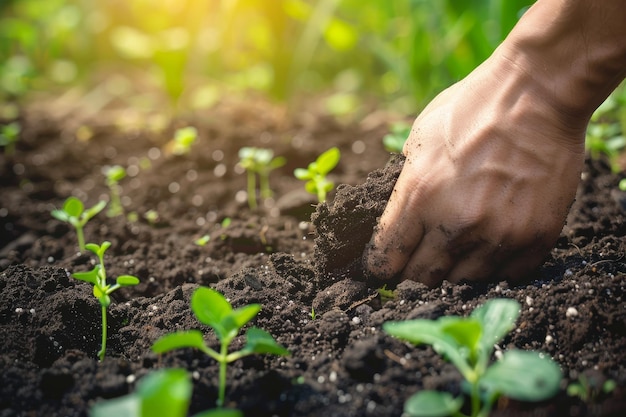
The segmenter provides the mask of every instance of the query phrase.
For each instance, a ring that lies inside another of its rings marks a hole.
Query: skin
[[[539,0],[525,14],[507,38],[488,59],[464,79],[438,95],[416,119],[403,151],[406,161],[391,197],[364,255],[364,266],[371,279],[389,281],[409,279],[435,286],[444,281],[520,281],[541,264],[557,240],[576,192],[584,159],[585,130],[591,114],[626,76],[626,9],[620,0]]]

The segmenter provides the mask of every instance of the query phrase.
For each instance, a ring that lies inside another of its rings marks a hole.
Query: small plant
[[[387,288],[386,284],[382,287],[377,289],[377,291],[380,297],[383,304],[387,302],[388,301],[395,299],[396,295],[395,291]]]
[[[561,373],[557,364],[539,353],[515,350],[506,351],[500,360],[489,366],[489,362],[496,344],[512,329],[519,314],[520,305],[516,301],[508,299],[494,299],[475,309],[469,317],[444,316],[436,320],[419,319],[401,322],[386,322],[382,328],[391,335],[415,344],[430,344],[436,352],[446,357],[459,371],[465,380],[464,387],[468,393],[471,401],[471,417],[487,417],[495,401],[502,395],[518,400],[527,401],[540,401],[551,397],[558,391],[561,378]],[[411,416],[465,416],[461,411],[463,399],[444,392],[424,390],[410,397],[405,404],[405,412]]]
[[[191,298],[191,306],[192,310],[200,322],[213,328],[220,343],[219,353],[204,343],[202,331],[197,330],[181,331],[165,335],[156,341],[151,349],[158,354],[181,348],[196,348],[216,360],[219,364],[219,386],[217,406],[221,408],[224,404],[226,384],[226,372],[228,363],[252,354],[262,354],[289,355],[289,351],[277,343],[270,334],[265,331],[255,327],[250,328],[246,333],[246,344],[241,350],[229,353],[227,348],[240,331],[242,327],[257,315],[261,308],[260,304],[253,304],[234,309],[222,294],[212,289],[205,287],[200,287],[193,294]]]
[[[178,129],[177,129],[173,140],[173,144],[172,153],[176,155],[183,155],[189,153],[193,144],[197,139],[198,135],[197,128],[190,126]]]
[[[4,147],[6,156],[12,156],[15,152],[15,147],[17,142],[19,138],[19,134],[21,130],[21,125],[17,122],[14,122],[7,124],[0,127],[0,147]]]
[[[386,134],[382,139],[383,145],[386,150],[390,152],[397,153],[401,153],[404,145],[411,131],[412,126],[402,122],[392,124],[390,128],[390,133]]]
[[[156,416],[179,417],[186,417],[192,394],[192,385],[188,372],[183,369],[164,369],[151,372],[138,382],[135,392],[125,396],[101,402],[92,407],[90,411],[90,417],[151,417]],[[239,410],[227,409],[215,409],[196,414],[192,417],[241,417],[244,415]]]
[[[144,219],[152,226],[156,226],[160,219],[159,213],[156,210],[150,209],[144,213]]]
[[[314,321],[317,317],[316,313],[313,306],[312,308],[311,306],[311,310],[310,315],[312,321]]]
[[[115,217],[123,214],[124,212],[120,197],[120,188],[119,183],[126,175],[126,171],[121,165],[113,165],[105,169],[104,172],[106,179],[106,184],[110,191],[110,204],[107,213],[107,217]]]
[[[587,128],[585,144],[592,157],[596,159],[602,154],[606,156],[613,172],[617,173],[624,167],[620,166],[620,156],[626,149],[626,106],[626,87],[620,86],[594,111]]]
[[[101,211],[103,210],[107,203],[104,201],[100,201],[92,207],[86,210],[82,201],[75,197],[71,196],[66,199],[63,205],[62,209],[56,209],[51,211],[51,215],[58,220],[71,224],[76,230],[79,249],[81,252],[85,252],[84,230],[83,232],[84,227],[88,221]]]
[[[616,382],[612,379],[608,379],[603,382],[593,377],[588,377],[583,374],[580,374],[578,380],[567,386],[567,394],[573,397],[577,397],[584,402],[595,401],[600,394],[609,394],[615,390],[616,386]]]
[[[208,234],[206,234],[196,239],[194,242],[197,246],[205,246],[210,240],[210,235]]]
[[[340,159],[340,151],[337,147],[333,147],[318,156],[316,160],[308,165],[307,169],[301,168],[295,169],[294,176],[298,179],[305,181],[305,189],[310,193],[316,195],[320,203],[326,201],[327,193],[333,189],[334,183],[327,178],[327,174],[336,167]]]
[[[107,318],[106,311],[111,302],[110,294],[121,287],[138,285],[139,281],[137,277],[129,275],[118,276],[114,285],[107,284],[106,272],[103,259],[106,251],[111,245],[110,241],[106,241],[99,245],[92,243],[87,244],[86,248],[98,256],[99,263],[90,271],[73,273],[72,276],[77,279],[93,284],[93,294],[98,300],[101,306],[102,318],[102,332],[101,349],[98,353],[99,360],[103,361],[106,351],[107,329]]]
[[[249,147],[244,147],[239,150],[240,165],[247,171],[247,194],[249,207],[253,210],[257,209],[256,190],[256,177],[258,174],[259,180],[259,194],[262,199],[270,198],[273,194],[269,184],[269,175],[273,170],[283,166],[286,162],[285,157],[274,157],[273,151],[268,149]]]

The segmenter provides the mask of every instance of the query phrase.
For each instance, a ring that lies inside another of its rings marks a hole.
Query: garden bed
[[[253,324],[269,332],[292,353],[289,357],[248,356],[229,367],[226,404],[241,409],[246,416],[400,416],[405,399],[424,388],[460,392],[460,375],[428,347],[414,348],[385,334],[380,327],[385,321],[467,314],[490,297],[516,298],[523,306],[516,328],[498,347],[545,351],[561,366],[564,376],[561,389],[553,399],[536,404],[499,400],[493,416],[626,416],[626,315],[624,295],[626,260],[624,201],[616,190],[619,179],[602,160],[587,160],[577,198],[557,246],[531,282],[521,285],[444,284],[434,290],[413,282],[400,283],[389,301],[361,281],[359,257],[390,192],[402,158],[382,170],[390,159],[380,143],[391,119],[376,113],[358,122],[338,121],[315,111],[289,111],[253,98],[245,103],[222,103],[209,113],[194,115],[160,131],[157,118],[136,117],[127,110],[92,115],[78,108],[46,102],[31,105],[21,112],[22,135],[14,156],[1,155],[0,254],[0,416],[85,416],[94,403],[133,392],[137,380],[157,368],[181,367],[193,373],[192,413],[216,406],[218,364],[202,353],[187,348],[157,357],[149,348],[159,336],[177,330],[201,328],[209,345],[218,344],[213,332],[199,324],[190,309],[189,295],[201,284],[221,291],[235,307],[258,302],[263,307]],[[130,176],[121,182],[126,213],[136,213],[136,220],[99,214],[85,226],[86,242],[112,241],[105,259],[109,276],[134,274],[141,284],[115,292],[109,311],[109,341],[106,359],[101,364],[95,356],[100,347],[100,309],[89,285],[71,278],[68,273],[91,270],[93,255],[77,252],[75,232],[49,214],[73,194],[90,206],[108,195],[101,168],[116,163],[128,168]],[[272,174],[273,198],[256,211],[248,210],[245,198],[246,176],[235,169],[241,146],[265,147],[287,158],[287,164]],[[291,173],[333,145],[341,148],[342,158],[332,177],[340,186],[320,208]],[[177,156],[167,152],[175,128],[196,125],[200,134],[191,154]],[[585,400],[567,395],[566,387],[584,376],[598,385],[612,379],[618,387],[608,394],[596,390]],[[155,209],[159,219],[150,223],[143,214]],[[208,234],[209,242],[201,247],[193,241]]]

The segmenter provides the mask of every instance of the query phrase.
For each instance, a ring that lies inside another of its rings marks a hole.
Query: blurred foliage
[[[0,0],[0,97],[19,98],[31,91],[80,86],[91,88],[98,86],[109,95],[126,96],[156,90],[173,106],[210,106],[223,94],[253,89],[279,100],[287,100],[304,95],[324,93],[329,95],[328,109],[337,113],[348,112],[358,105],[357,97],[372,97],[397,109],[414,112],[442,89],[464,76],[489,55],[513,26],[531,0],[369,0],[216,0]]]
[[[623,157],[626,146],[626,82],[623,82],[596,110],[592,116],[586,132],[586,146],[593,158],[599,158],[602,154],[606,155],[614,173],[626,169],[626,164]]]

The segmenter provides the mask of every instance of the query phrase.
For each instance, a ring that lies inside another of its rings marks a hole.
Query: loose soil
[[[218,342],[211,330],[197,322],[189,307],[190,294],[200,285],[217,288],[236,306],[259,302],[263,307],[253,324],[266,330],[291,351],[291,357],[251,356],[233,363],[228,372],[227,405],[241,409],[248,416],[401,416],[404,400],[420,389],[439,389],[460,393],[460,375],[428,347],[413,347],[387,336],[380,328],[385,321],[467,314],[487,299],[501,297],[515,298],[523,305],[516,329],[497,347],[502,350],[513,348],[544,351],[561,366],[564,376],[560,392],[552,400],[530,404],[501,399],[493,416],[626,416],[626,311],[624,302],[625,200],[616,190],[619,179],[602,160],[587,161],[576,201],[557,245],[531,282],[515,286],[502,282],[489,285],[444,283],[434,290],[411,281],[398,284],[393,299],[384,299],[362,280],[360,257],[402,165],[402,158],[391,159],[380,144],[391,117],[375,112],[359,121],[338,121],[315,110],[289,112],[260,99],[222,103],[209,112],[191,115],[159,130],[158,117],[113,110],[92,114],[81,108],[41,101],[21,111],[22,136],[14,156],[0,154],[0,367],[0,416],[86,416],[93,403],[132,392],[137,381],[154,369],[179,366],[192,373],[194,390],[190,414],[214,407],[217,394],[217,364],[201,353],[187,348],[158,357],[149,348],[159,336],[177,330],[200,328],[211,346]],[[99,214],[85,228],[86,241],[113,243],[104,260],[110,277],[134,273],[142,283],[115,293],[110,307],[107,358],[99,364],[100,310],[89,285],[71,278],[69,273],[92,269],[94,256],[78,252],[74,231],[49,215],[73,194],[90,206],[107,196],[101,168],[114,163],[129,168],[129,177],[121,181],[126,213],[136,213],[136,219]],[[267,147],[288,159],[287,165],[271,175],[275,197],[265,202],[260,210],[250,211],[245,202],[245,175],[236,170],[237,152],[241,146]],[[343,157],[332,178],[340,185],[327,203],[317,206],[291,173],[331,146],[339,146]],[[175,128],[191,124],[197,127],[201,137],[189,155],[177,156],[167,152]],[[566,387],[584,375],[597,387],[608,378],[618,385],[610,394],[595,388],[586,401],[566,395]],[[158,211],[158,220],[150,224],[143,215],[150,210]],[[210,240],[205,246],[195,245],[194,240],[208,233]],[[220,225],[224,218],[232,219],[227,228]]]

